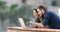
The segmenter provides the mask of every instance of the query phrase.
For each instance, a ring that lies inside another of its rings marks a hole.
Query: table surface
[[[6,29],[11,30],[15,30],[13,29],[18,30],[30,31],[53,31],[58,32],[56,31],[60,32],[60,29],[53,29],[41,28],[33,28],[21,27],[6,27]]]

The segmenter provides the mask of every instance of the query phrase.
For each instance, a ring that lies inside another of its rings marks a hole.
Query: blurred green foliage
[[[3,25],[3,23],[6,18],[9,18],[10,19],[10,24],[13,25],[11,23],[13,23],[18,26],[19,26],[19,24],[17,20],[19,17],[23,18],[25,22],[25,23],[30,20],[29,19],[32,15],[31,14],[32,12],[30,7],[27,3],[23,3],[18,9],[18,5],[16,4],[12,4],[10,7],[6,6],[5,7],[5,2],[4,1],[0,1],[0,18],[2,22]]]
[[[4,5],[2,6],[4,6],[5,2],[4,1],[0,1],[0,6]]]
[[[17,19],[16,21],[17,16],[16,18],[17,14],[18,13],[16,13],[18,9],[17,6],[17,4],[12,4],[10,7],[6,6],[5,7],[5,2],[4,1],[0,1],[0,17],[2,24],[2,26],[4,21],[7,17],[8,18],[11,20],[9,21],[12,26],[11,22],[12,23],[18,24],[17,23]]]

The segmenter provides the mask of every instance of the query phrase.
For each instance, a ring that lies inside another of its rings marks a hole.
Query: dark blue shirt
[[[46,11],[44,15],[42,23],[44,26],[49,25],[49,27],[55,29],[59,29],[60,27],[60,20],[59,16],[58,16],[54,13],[50,11]]]

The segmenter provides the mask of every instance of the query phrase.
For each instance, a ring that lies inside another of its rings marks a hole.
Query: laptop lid
[[[22,27],[26,27],[25,23],[24,22],[23,18],[18,18],[19,22],[21,26]]]

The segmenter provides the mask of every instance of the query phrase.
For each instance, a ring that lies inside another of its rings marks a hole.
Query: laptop
[[[18,18],[19,22],[22,28],[23,27],[30,28],[30,27],[27,27],[24,22],[23,18]],[[36,25],[35,24],[35,26],[36,26]],[[31,28],[32,28],[33,27],[31,27]]]
[[[23,18],[18,18],[19,22],[21,26],[22,27],[26,27],[25,23],[24,22]]]

